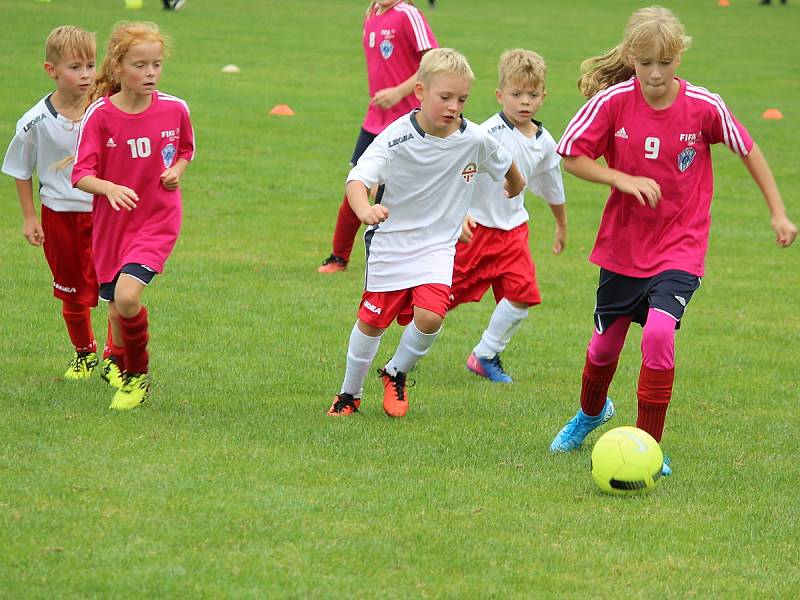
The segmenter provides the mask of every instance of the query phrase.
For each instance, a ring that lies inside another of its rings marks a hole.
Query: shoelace
[[[399,401],[405,401],[404,394],[404,387],[413,387],[416,383],[416,381],[412,379],[407,381],[407,374],[398,371],[394,377],[383,369],[378,369],[378,374],[381,376],[386,375],[392,382],[395,387],[396,394]]]
[[[81,353],[79,352],[70,364],[72,368],[73,372],[78,373],[82,371],[82,367],[85,366],[88,371],[89,355],[92,353]]]
[[[496,366],[499,371],[504,374],[505,372],[499,354],[496,354],[489,362]]]
[[[341,258],[334,255],[331,255],[323,261],[322,266],[334,263],[342,265],[346,264],[346,262],[348,262]]]
[[[341,394],[337,396],[337,399],[334,403],[333,408],[335,413],[340,413],[347,407],[352,408],[353,412],[358,412],[358,409],[355,404],[355,400],[353,396],[349,394]]]

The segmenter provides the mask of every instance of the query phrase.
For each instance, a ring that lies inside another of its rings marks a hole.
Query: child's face
[[[472,83],[469,79],[459,76],[441,74],[432,76],[427,85],[417,81],[415,88],[415,94],[420,103],[421,113],[423,117],[423,128],[426,132],[439,137],[445,137],[460,127],[460,117],[470,92]]]
[[[502,88],[496,90],[496,98],[503,108],[503,112],[514,125],[519,128],[529,125],[531,120],[542,105],[546,94],[543,83],[537,86],[525,85],[508,81]]]
[[[80,57],[69,53],[54,63],[46,62],[44,67],[49,76],[55,81],[57,90],[64,94],[76,97],[85,95],[95,78],[96,70],[95,57]]]
[[[145,42],[131,46],[118,67],[119,76],[121,87],[124,91],[131,92],[136,95],[149,96],[156,88],[162,72],[163,52],[162,44],[155,42]]]
[[[652,103],[662,99],[669,93],[676,71],[680,63],[680,56],[674,57],[665,57],[657,48],[645,55],[632,58],[635,73],[640,82],[643,93],[648,100]]]

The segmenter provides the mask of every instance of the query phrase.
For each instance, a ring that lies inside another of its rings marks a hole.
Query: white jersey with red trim
[[[474,192],[476,176],[483,172],[497,180],[503,179],[512,162],[511,155],[494,139],[476,125],[463,118],[460,128],[446,138],[440,138],[426,134],[417,122],[415,110],[397,120],[381,133],[366,150],[348,176],[347,181],[360,181],[368,188],[380,183],[385,186],[381,202],[389,211],[389,218],[381,224],[369,227],[364,237],[367,254],[366,290],[371,291],[395,291],[429,283],[451,285],[455,245]]]

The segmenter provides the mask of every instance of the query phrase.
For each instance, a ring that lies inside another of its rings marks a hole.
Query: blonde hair
[[[93,60],[96,55],[96,45],[95,34],[75,26],[65,25],[54,28],[48,36],[45,43],[45,61],[54,65],[70,54],[85,60]]]
[[[501,55],[498,66],[498,85],[501,89],[510,84],[516,84],[521,87],[534,88],[544,85],[546,73],[546,65],[543,58],[536,52],[523,49],[514,49],[505,52]]]
[[[578,88],[586,98],[590,98],[599,91],[628,79],[635,74],[631,59],[645,56],[655,48],[662,57],[678,58],[691,45],[691,38],[685,34],[684,27],[673,12],[660,6],[651,6],[635,11],[631,16],[626,27],[623,40],[619,45],[602,55],[585,60],[581,65],[581,75],[578,81]]]
[[[475,79],[474,74],[466,59],[462,54],[451,48],[438,48],[428,51],[422,58],[417,75],[417,79],[426,86],[430,84],[434,76],[442,74],[465,78],[471,82]]]
[[[117,73],[122,61],[132,46],[143,43],[160,43],[166,52],[168,42],[168,38],[160,32],[157,24],[150,22],[120,22],[115,25],[108,43],[106,55],[96,79],[88,93],[90,103],[102,97],[116,93],[121,90],[120,82],[117,77]]]
[[[365,17],[368,18],[372,15],[375,8],[376,2],[372,1],[371,1],[367,7],[365,14]],[[412,0],[400,0],[397,2],[401,1],[405,2],[405,3],[410,5],[414,5],[414,1]]]

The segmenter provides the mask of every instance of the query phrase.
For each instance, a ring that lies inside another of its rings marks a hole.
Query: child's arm
[[[742,159],[750,174],[761,190],[763,194],[771,215],[771,225],[776,235],[776,243],[784,248],[790,246],[797,237],[798,229],[787,217],[782,199],[773,175],[769,166],[758,145],[754,143],[750,153]]]
[[[568,156],[563,157],[564,168],[570,173],[578,177],[592,182],[605,184],[613,187],[624,193],[632,195],[637,198],[638,202],[643,206],[647,203],[654,209],[660,199],[661,193],[660,187],[656,181],[650,178],[630,175],[601,164],[584,155]]]
[[[473,232],[477,225],[476,220],[468,213],[465,217],[462,224],[462,228],[461,233],[459,237],[459,241],[463,243],[470,243],[473,236]]]
[[[372,103],[382,109],[386,110],[397,104],[401,100],[413,92],[415,84],[417,80],[417,73],[415,72],[411,77],[397,86],[381,89],[376,92],[372,99]]]
[[[525,179],[513,161],[505,176],[504,189],[507,197],[512,198],[520,194],[524,190],[526,183]]]
[[[120,210],[120,205],[129,211],[135,208],[139,199],[135,191],[127,187],[115,184],[112,182],[95,177],[96,176],[86,175],[76,182],[75,186],[88,193],[106,197],[114,210]]]
[[[369,225],[373,225],[384,221],[389,217],[389,212],[387,208],[380,204],[371,205],[369,201],[368,190],[366,186],[360,181],[356,180],[347,181],[346,188],[346,193],[348,201],[353,211],[362,223]]]
[[[165,170],[160,176],[162,184],[164,188],[171,191],[177,189],[180,183],[180,179],[189,163],[187,159],[179,158],[175,163],[175,164]]]
[[[18,196],[23,216],[23,234],[26,239],[31,245],[38,246],[42,245],[44,238],[44,233],[39,221],[34,204],[32,179],[15,179],[15,182]]]
[[[566,244],[567,228],[566,205],[563,203],[559,204],[551,204],[549,205],[556,222],[556,228],[554,242],[552,248],[553,253],[557,255],[561,253],[564,249]]]

